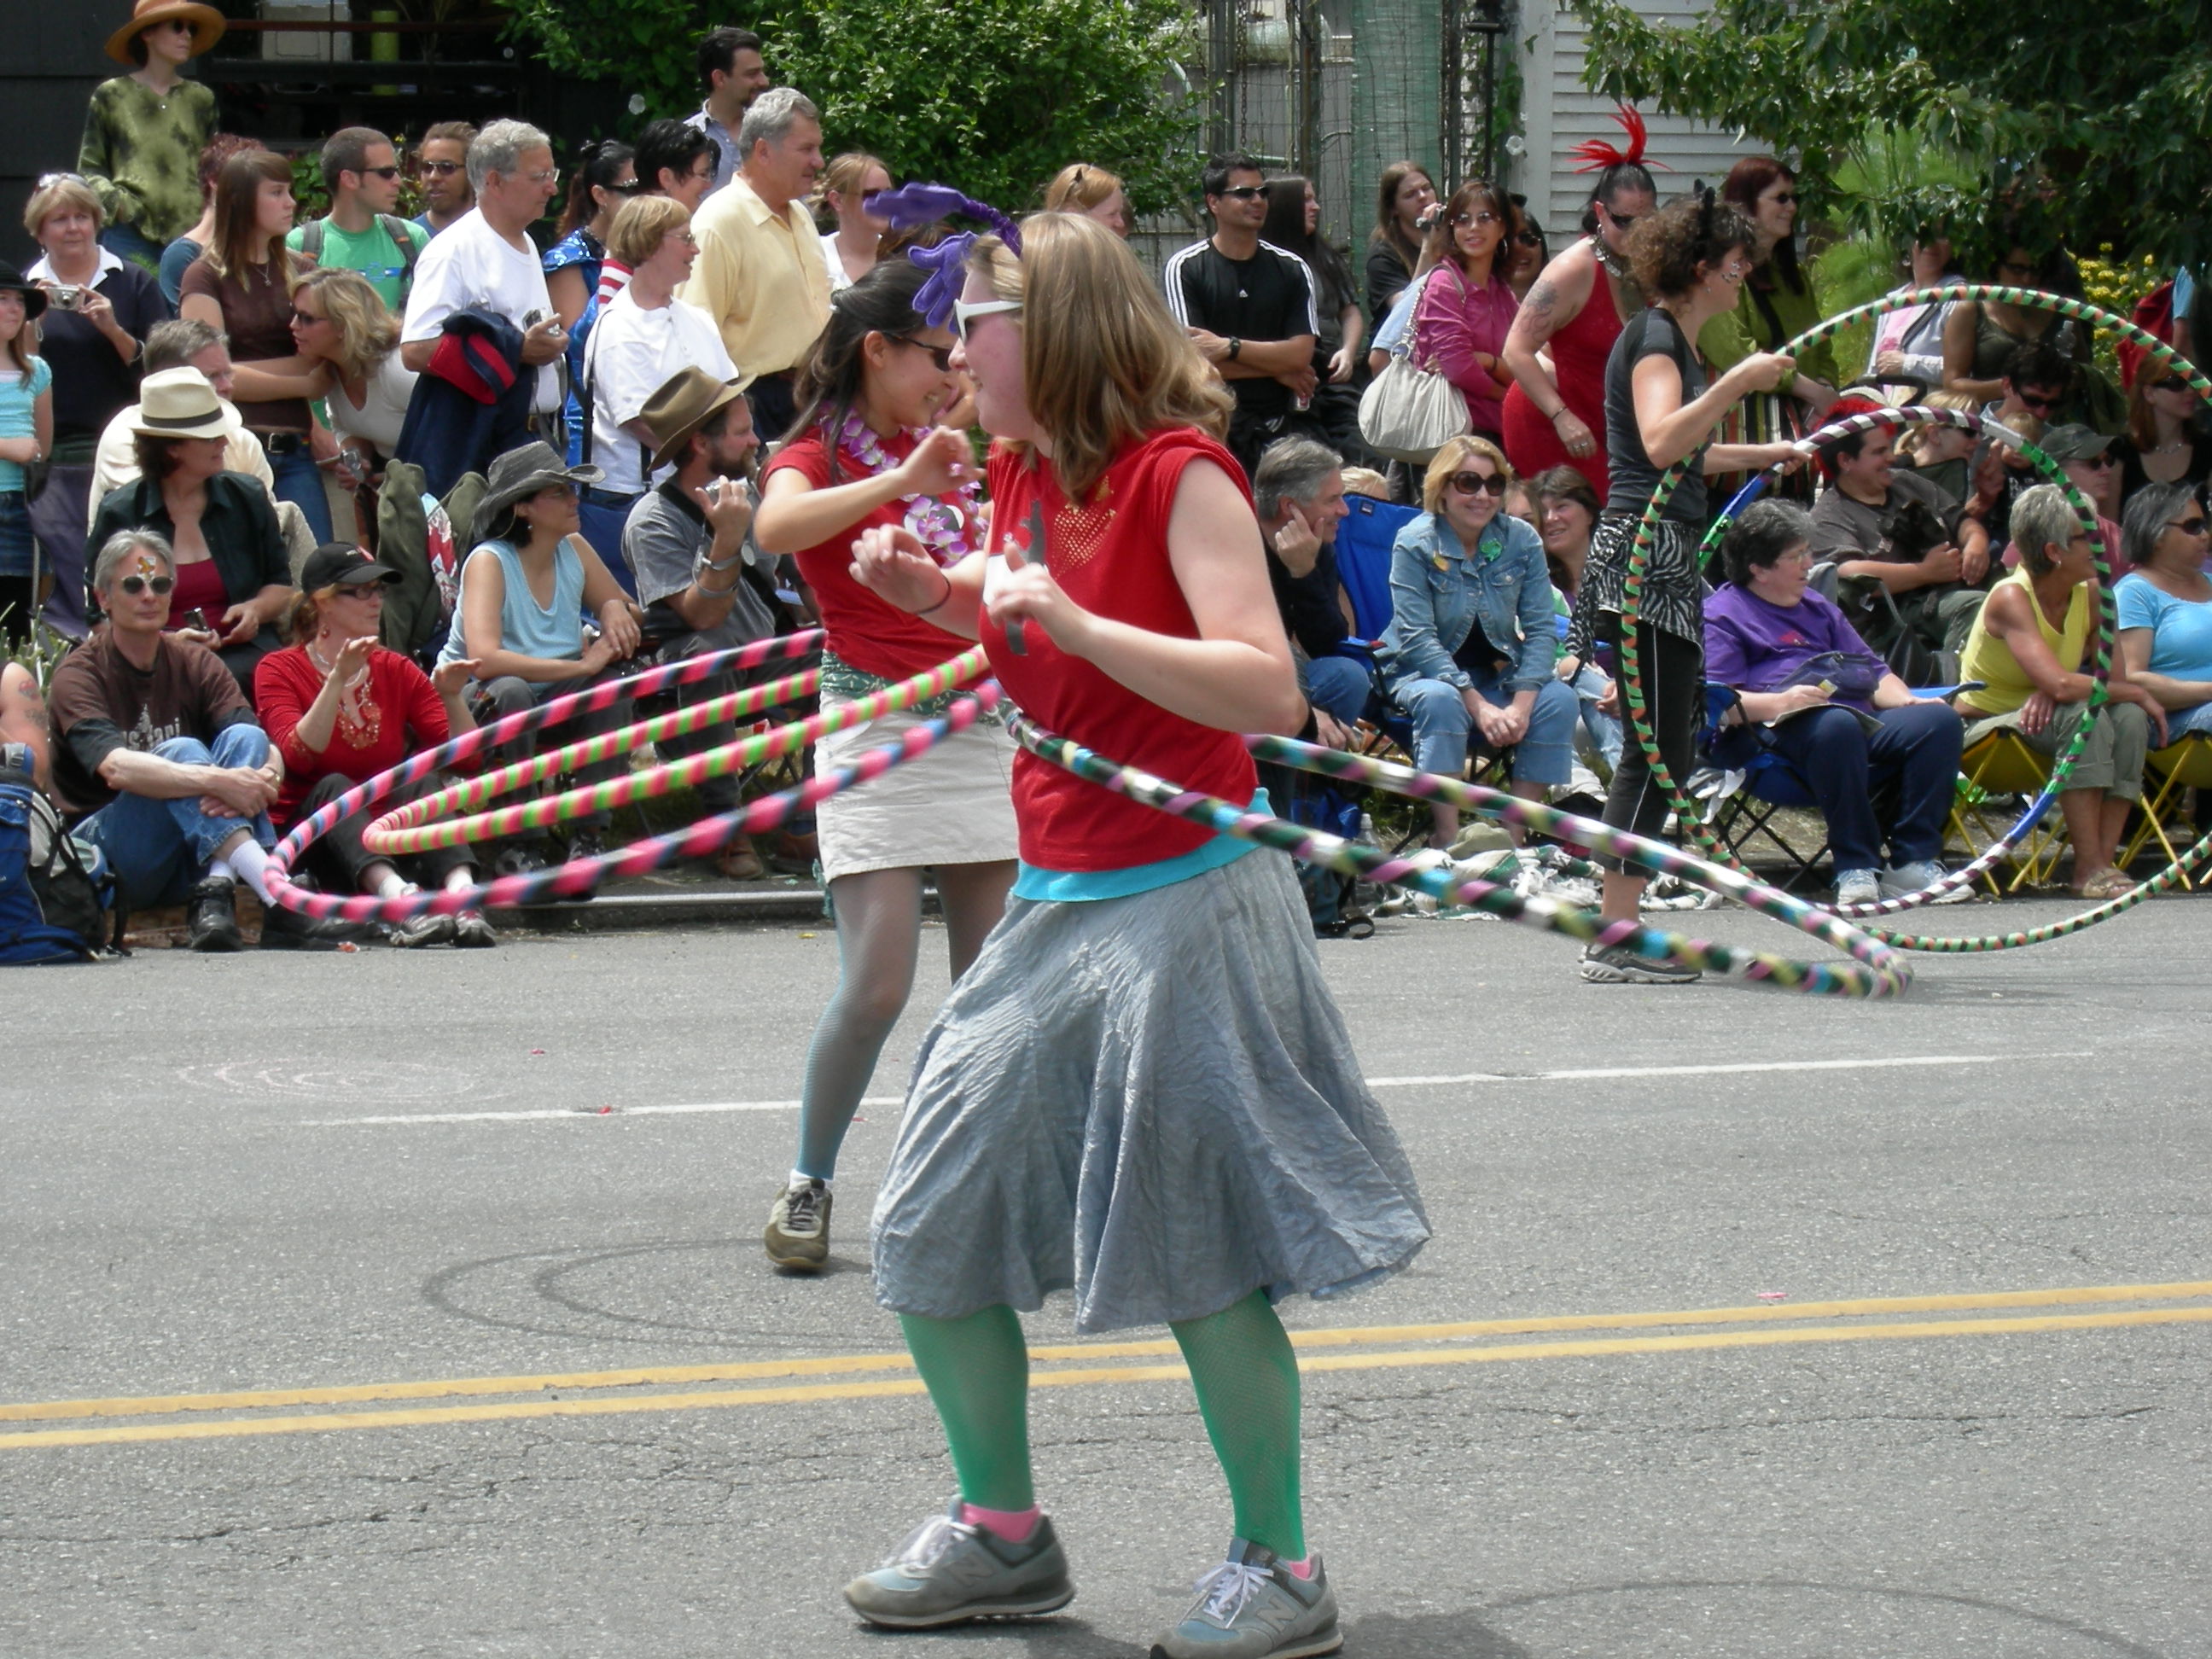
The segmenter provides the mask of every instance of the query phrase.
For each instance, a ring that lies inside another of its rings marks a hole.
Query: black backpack
[[[59,816],[31,780],[29,750],[18,744],[0,745],[0,966],[89,960],[108,947],[115,885],[97,848],[69,836]]]

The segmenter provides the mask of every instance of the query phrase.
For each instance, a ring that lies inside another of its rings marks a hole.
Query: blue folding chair
[[[1346,497],[1348,515],[1338,526],[1334,546],[1339,578],[1352,604],[1356,636],[1340,642],[1335,653],[1364,662],[1375,681],[1374,722],[1383,737],[1410,755],[1413,748],[1411,724],[1391,702],[1381,682],[1376,653],[1394,615],[1389,582],[1391,550],[1398,532],[1422,512],[1419,508],[1357,495]]]
[[[1798,852],[1774,827],[1774,817],[1784,809],[1818,811],[1818,800],[1789,758],[1759,742],[1754,728],[1724,726],[1724,717],[1738,702],[1738,693],[1725,683],[1705,683],[1705,719],[1698,745],[1704,764],[1688,792],[1695,797],[1704,785],[1707,827],[1739,863],[1745,863],[1744,849],[1757,837],[1763,836],[1791,867],[1781,884],[1785,891],[1808,879],[1828,850],[1826,835],[1809,857]],[[1741,773],[1741,781],[1724,795],[1721,792],[1728,776]]]

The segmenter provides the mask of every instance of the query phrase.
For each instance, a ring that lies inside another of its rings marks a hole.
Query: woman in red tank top
[[[1604,382],[1607,360],[1624,325],[1644,304],[1625,261],[1627,234],[1636,222],[1656,208],[1656,184],[1643,162],[1644,123],[1625,112],[1630,148],[1624,152],[1595,139],[1579,148],[1597,173],[1583,218],[1583,237],[1549,263],[1522,302],[1501,356],[1514,380],[1504,403],[1504,447],[1516,473],[1528,477],[1556,465],[1571,465],[1587,477],[1601,501],[1610,489],[1605,443]],[[1538,353],[1550,356],[1548,371]]]
[[[1290,860],[1127,802],[1024,752],[1014,777],[1022,863],[1006,917],[926,1034],[873,1224],[878,1299],[896,1312],[949,1436],[962,1498],[846,1594],[865,1619],[901,1628],[1058,1608],[1075,1593],[1050,1524],[1036,1508],[1027,1450],[1025,1344],[1017,1314],[1067,1288],[1081,1332],[1167,1322],[1182,1346],[1235,1503],[1237,1536],[1188,1613],[1153,1649],[1177,1659],[1218,1652],[1224,1633],[1274,1632],[1237,1651],[1324,1654],[1337,1645],[1335,1599],[1305,1540],[1297,1492],[1297,1370],[1273,1300],[1350,1291],[1404,1267],[1429,1236],[1409,1167],[1360,1072],[1323,980]],[[985,641],[1004,688],[1031,719],[1109,755],[1241,804],[1255,792],[1240,730],[1296,731],[1306,718],[1242,476],[1219,442],[1230,402],[1120,239],[1085,218],[1044,214],[1021,227],[1020,256],[995,238],[972,249],[958,313],[981,422],[994,434],[992,548],[945,571],[899,526],[868,531],[855,547],[855,576],[892,603]]]

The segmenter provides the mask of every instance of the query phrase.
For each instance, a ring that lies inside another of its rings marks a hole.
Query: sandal
[[[2133,890],[2136,884],[2127,873],[2115,866],[2107,866],[2091,875],[2075,891],[2083,899],[2101,902],[2120,897]]]

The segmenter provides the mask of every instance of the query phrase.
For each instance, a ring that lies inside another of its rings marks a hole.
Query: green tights
[[[1231,1490],[1237,1534],[1292,1561],[1305,1559],[1299,1486],[1300,1374],[1287,1335],[1263,1292],[1256,1291],[1216,1314],[1170,1325],[1188,1367],[1204,1422]],[[952,1321],[902,1315],[905,1339],[945,1429],[963,1499],[981,1508],[1020,1512],[1035,1504],[1027,1427],[1028,1350],[1013,1310],[1000,1304]]]

